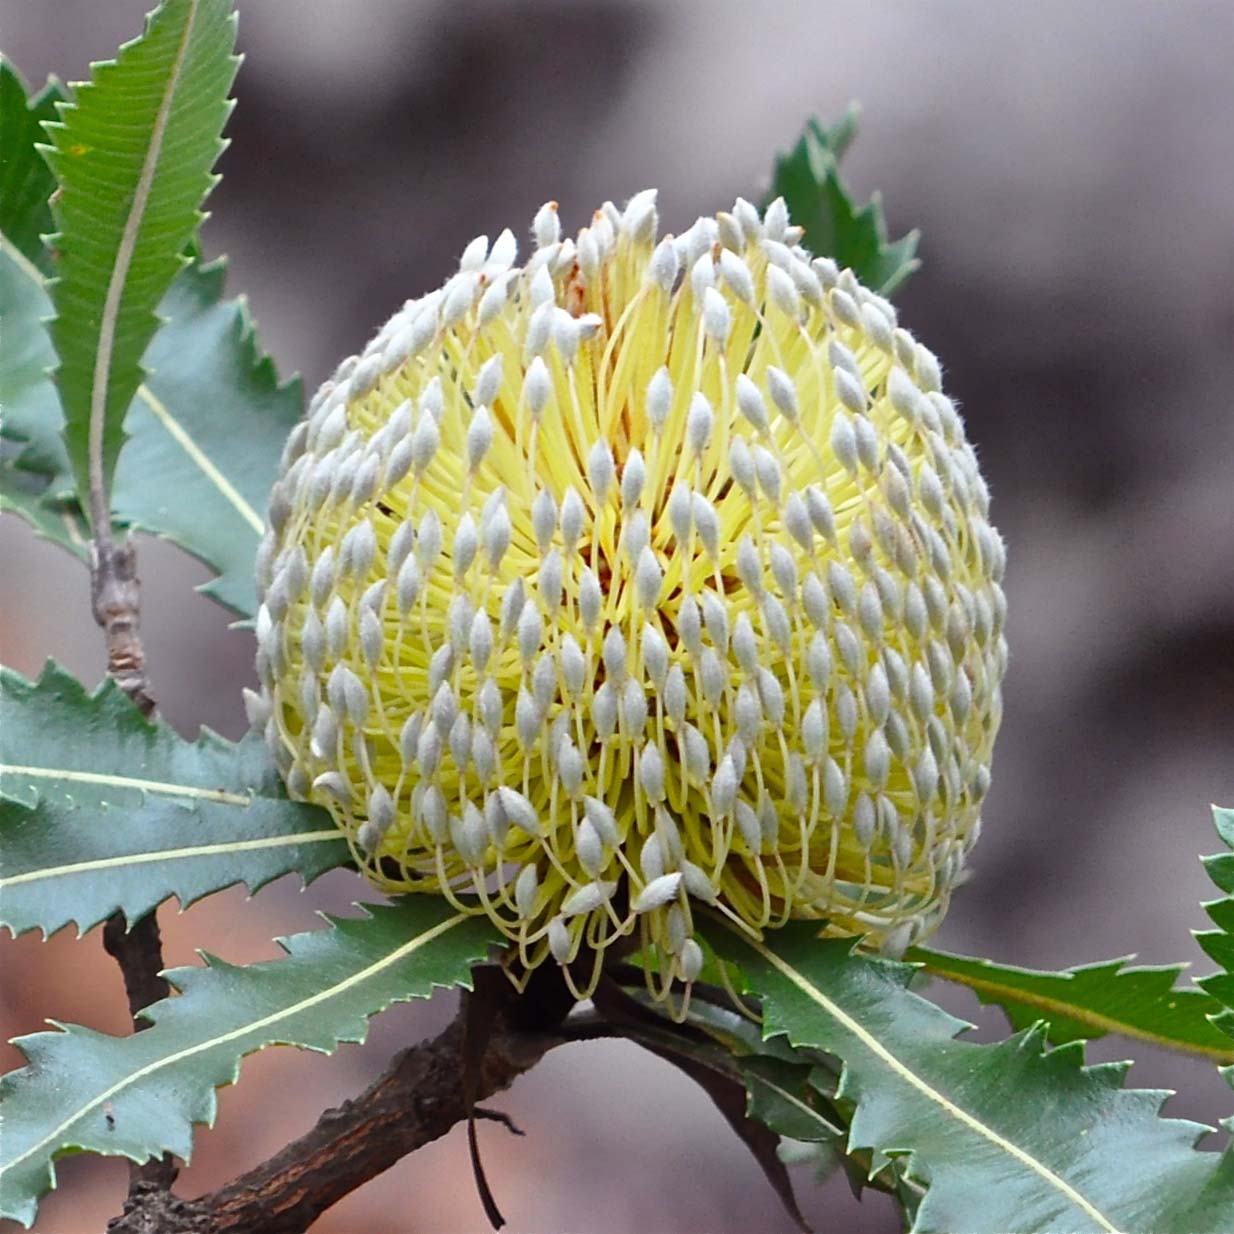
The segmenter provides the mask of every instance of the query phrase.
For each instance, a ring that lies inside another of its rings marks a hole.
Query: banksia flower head
[[[574,240],[562,238],[555,202],[534,217],[534,250],[520,268],[512,232],[471,242],[445,286],[406,306],[322,387],[288,443],[259,560],[258,693],[248,700],[294,796],[327,806],[371,879],[386,891],[433,891],[492,918],[511,941],[515,977],[549,958],[570,965],[577,990],[591,988],[607,944],[628,935],[641,947],[658,993],[697,977],[703,962],[692,918],[705,905],[753,933],[804,916],[896,951],[937,924],[978,832],[1005,667],[1002,541],[987,521],[988,493],[933,355],[897,325],[893,308],[825,258],[810,259],[781,201],[699,219],[683,236],[658,238],[654,192],[638,193],[621,211],[608,202]]]

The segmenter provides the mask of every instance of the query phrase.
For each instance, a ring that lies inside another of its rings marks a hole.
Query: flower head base
[[[473,241],[444,287],[407,305],[321,388],[289,441],[259,562],[258,668],[263,690],[249,699],[294,797],[323,803],[350,838],[358,862],[382,889],[437,892],[490,915],[514,944],[524,973],[550,956],[565,965],[589,948],[596,963],[618,937],[636,937],[664,992],[702,967],[691,913],[704,904],[754,932],[805,916],[896,950],[937,924],[978,832],[1005,666],[1002,541],[987,521],[988,494],[933,355],[896,324],[893,308],[827,259],[810,259],[779,201],[762,218],[748,202],[658,242],[654,193],[644,192],[620,211],[607,203],[575,240],[561,239],[555,202],[536,214],[533,253],[520,269],[513,234]]]

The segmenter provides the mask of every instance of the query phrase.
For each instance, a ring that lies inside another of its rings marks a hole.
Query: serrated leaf
[[[1078,1044],[1043,1052],[1043,1033],[1033,1029],[996,1044],[980,1045],[954,1039],[964,1024],[908,990],[912,967],[854,954],[847,940],[820,940],[815,926],[802,921],[778,930],[771,945],[740,936],[717,923],[707,929],[716,951],[741,963],[752,989],[763,997],[766,1034],[785,1034],[796,1047],[826,1051],[844,1063],[837,1099],[854,1103],[848,1149],[870,1149],[875,1173],[892,1157],[906,1156],[905,1176],[929,1185],[912,1223],[913,1234],[994,1234],[1001,1231],[1147,1231],[1169,1234],[1228,1228],[1234,1216],[1234,1156],[1196,1151],[1193,1146],[1205,1127],[1157,1117],[1164,1093],[1122,1089],[1123,1065],[1084,1067]]]
[[[0,453],[0,514],[8,513],[17,514],[26,520],[37,534],[71,552],[84,563],[89,563],[89,530],[75,503],[55,503],[49,500],[47,483],[33,473],[19,469]]]
[[[905,958],[923,965],[928,974],[972,988],[982,1003],[1002,1006],[1014,1029],[1027,1028],[1039,1020],[1048,1020],[1047,1037],[1056,1044],[1098,1038],[1112,1032],[1167,1048],[1200,1055],[1224,1063],[1234,1062],[1234,1045],[1210,1023],[1210,1016],[1220,1009],[1215,1000],[1197,988],[1175,988],[1175,982],[1186,965],[1128,967],[1130,956],[1053,973],[1004,965],[988,960],[958,956],[926,948],[913,948]]]
[[[1220,966],[1221,972],[1196,980],[1196,984],[1215,1000],[1220,1008],[1210,1017],[1214,1026],[1225,1034],[1234,1037],[1234,893],[1225,898],[1204,903],[1203,907],[1218,929],[1195,933],[1196,940],[1213,961]],[[1225,893],[1234,892],[1234,850],[1201,858],[1203,865],[1216,886]],[[1213,821],[1219,836],[1228,849],[1234,849],[1234,809],[1213,806]]]
[[[888,296],[921,265],[915,254],[920,232],[914,230],[894,242],[889,239],[880,194],[874,194],[865,206],[856,207],[839,172],[839,160],[857,134],[859,111],[853,104],[838,124],[827,130],[813,117],[792,149],[776,156],[771,188],[764,203],[783,195],[793,223],[805,229],[803,244],[813,253],[833,257],[841,267],[851,268],[860,282],[875,291]]]
[[[287,958],[238,967],[207,956],[207,967],[174,969],[166,975],[181,994],[158,1003],[145,1013],[153,1025],[143,1032],[118,1039],[75,1025],[16,1039],[30,1064],[0,1081],[6,1115],[0,1158],[0,1215],[30,1224],[39,1197],[54,1184],[54,1159],[60,1154],[81,1150],[140,1161],[168,1152],[189,1159],[194,1124],[212,1124],[216,1111],[215,1088],[236,1082],[241,1058],[272,1044],[287,1044],[331,1054],[339,1043],[364,1041],[369,1017],[394,1003],[428,996],[434,987],[469,985],[470,968],[484,957],[496,934],[485,918],[460,915],[441,898],[414,895],[393,906],[366,906],[367,918],[327,919],[331,928],[296,935],[282,942]]]
[[[296,871],[306,883],[351,858],[345,842],[325,810],[287,799],[264,744],[254,735],[235,745],[206,730],[195,743],[183,740],[163,721],[149,721],[110,680],[92,694],[63,670],[50,663],[36,682],[0,668],[0,831],[6,858],[0,885],[0,923],[17,934],[37,927],[47,935],[73,921],[83,933],[119,910],[132,923],[173,895],[184,905],[241,881],[252,891],[285,874]]]
[[[749,1114],[780,1135],[798,1141],[835,1143],[843,1134],[833,1113],[821,1107],[819,1090],[810,1084],[812,1069],[809,1065],[798,1065],[762,1055],[755,1055],[742,1060],[740,1068],[749,1096]]]
[[[866,1187],[892,1193],[907,1213],[915,1212],[923,1189],[903,1178],[901,1171],[883,1161],[877,1178],[871,1176],[871,1153],[867,1150],[845,1150],[852,1103],[836,1101],[841,1068],[830,1056],[818,1051],[794,1048],[783,1036],[764,1038],[761,1026],[730,1004],[699,996],[698,988],[690,1002],[686,1023],[701,1030],[731,1054],[744,1079],[749,1096],[751,1116],[759,1118],[792,1144],[780,1154],[787,1163],[810,1163],[821,1182],[838,1167],[845,1171],[852,1191],[859,1198]],[[729,960],[729,978],[736,978],[736,966]]]
[[[299,379],[280,383],[268,356],[261,352],[243,299],[222,300],[225,266],[220,260],[203,267],[195,263],[178,276],[159,308],[164,323],[144,357],[150,371],[129,410],[125,428],[131,439],[118,465],[112,503],[114,520],[171,539],[203,561],[220,575],[199,589],[243,617],[255,613],[254,557],[283,442],[303,411]],[[34,267],[21,266],[0,250],[0,308],[10,308],[0,346],[0,398],[10,391],[6,407],[7,432],[24,444],[15,466],[44,475],[43,504],[72,487],[60,432],[63,421],[53,384],[45,372],[55,359],[42,319],[52,308]],[[47,513],[14,500],[12,508],[41,529]],[[72,503],[54,502],[56,521]]]
[[[299,379],[280,384],[270,359],[260,351],[244,300],[222,300],[225,266],[221,260],[204,267],[193,265],[176,280],[160,308],[167,320],[145,355],[150,374],[130,409],[126,425],[130,439],[117,471],[112,505],[116,519],[174,541],[208,564],[219,575],[199,589],[241,616],[251,616],[256,610],[254,559],[285,438],[303,413]]]
[[[40,237],[53,229],[49,199],[55,187],[55,179],[47,163],[34,147],[44,139],[42,123],[56,119],[56,102],[65,99],[58,82],[50,81],[38,95],[29,100],[20,77],[8,62],[0,58],[0,182],[0,233],[30,262],[45,273],[51,273],[52,259]]]
[[[148,19],[144,35],[121,47],[116,60],[95,65],[92,80],[78,87],[73,104],[59,104],[60,121],[45,126],[52,144],[46,155],[60,186],[52,208],[58,232],[52,243],[58,252],[51,333],[59,361],[57,379],[65,416],[65,440],[80,495],[89,492],[93,453],[96,483],[108,494],[122,442],[124,417],[142,379],[141,357],[158,326],[156,308],[185,259],[182,252],[203,217],[199,208],[215,181],[210,170],[224,146],[220,135],[230,109],[227,95],[239,63],[234,54],[235,21],[230,0],[165,0]]]
[[[0,353],[0,429],[6,442],[16,443],[15,451],[6,453],[6,464],[38,476],[49,500],[72,492],[72,477],[61,433],[63,418],[56,389],[48,374],[56,358],[44,321],[52,309],[39,271],[4,235],[0,235]]]
[[[52,229],[49,198],[55,186],[54,176],[36,145],[43,138],[42,121],[55,118],[55,103],[64,96],[52,82],[40,96],[28,101],[19,76],[0,58],[0,322],[0,434],[5,440],[0,460],[0,508],[23,514],[39,532],[76,551],[71,541],[59,535],[61,518],[41,509],[35,495],[52,500],[72,491],[72,479],[61,432],[63,421],[58,395],[48,375],[56,357],[44,321],[53,310],[44,289],[44,275],[51,271],[52,257],[40,237]]]

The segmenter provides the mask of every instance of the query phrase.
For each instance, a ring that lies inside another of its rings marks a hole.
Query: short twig
[[[130,539],[117,546],[109,531],[98,530],[92,545],[91,595],[93,615],[104,633],[109,675],[146,716],[151,715],[156,704],[149,691],[143,646],[140,637],[140,584],[136,571],[136,549]]]
[[[513,1135],[520,1137],[525,1137],[526,1133],[515,1123],[511,1116],[504,1112],[480,1107],[475,1107],[473,1111],[473,1117],[478,1120],[494,1121],[502,1125]]]

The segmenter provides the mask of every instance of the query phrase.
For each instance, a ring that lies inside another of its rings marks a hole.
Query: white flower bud
[[[631,911],[637,914],[644,914],[663,907],[677,898],[680,892],[683,877],[680,872],[672,872],[653,879],[631,900]]]
[[[710,404],[702,393],[698,392],[693,397],[690,404],[687,420],[687,441],[691,452],[696,456],[702,454],[710,442],[714,425],[714,413]]]
[[[452,550],[453,572],[456,580],[461,580],[473,563],[478,547],[478,533],[472,516],[469,512],[462,515],[456,528]]]
[[[757,480],[753,456],[744,438],[735,435],[730,442],[729,467],[737,483],[751,500],[755,499],[757,488]]]
[[[646,397],[647,416],[656,432],[661,431],[667,419],[672,404],[673,392],[667,367],[660,367],[653,376],[648,385]]]
[[[558,203],[550,200],[540,207],[533,220],[532,227],[532,232],[538,248],[546,248],[557,243],[560,239],[561,229],[558,214]]]
[[[730,632],[728,612],[722,600],[713,591],[707,590],[702,593],[702,608],[704,624],[713,643],[721,654],[727,654]]]
[[[719,555],[719,518],[714,506],[701,493],[695,492],[691,498],[691,515],[696,530],[706,552],[714,561]]]
[[[482,531],[485,554],[490,570],[495,572],[500,564],[509,546],[512,532],[511,522],[504,504],[497,504],[483,522]]]
[[[731,756],[725,755],[720,762],[711,783],[711,805],[713,810],[721,816],[727,816],[734,807],[738,785],[737,775]]]
[[[735,391],[739,410],[755,429],[765,433],[769,424],[767,409],[761,392],[747,374],[742,373],[737,376]]]
[[[677,968],[682,980],[688,983],[695,981],[701,974],[705,963],[705,958],[701,946],[693,939],[686,939],[682,945],[678,959]]]
[[[612,453],[607,441],[600,439],[595,442],[589,454],[587,463],[588,475],[598,506],[604,505],[611,490],[616,477],[616,470]]]
[[[763,566],[752,537],[745,533],[739,542],[735,562],[738,576],[746,588],[757,595],[763,591]]]
[[[524,604],[517,623],[517,635],[520,658],[528,667],[539,651],[543,641],[543,622],[539,612],[534,604]]]
[[[767,238],[773,241],[782,241],[789,226],[789,218],[786,204],[782,196],[774,199],[767,208],[763,217],[763,232]]]
[[[564,917],[571,917],[592,912],[610,900],[617,886],[616,882],[606,882],[596,881],[579,886],[562,901],[561,912]]]
[[[557,522],[557,507],[551,492],[546,488],[541,488],[531,505],[531,521],[539,552],[543,555],[547,551],[556,530]]]
[[[705,333],[717,344],[722,345],[726,341],[731,330],[732,322],[731,310],[721,293],[712,286],[705,289],[703,296],[703,324]]]
[[[683,736],[685,763],[690,778],[697,784],[704,784],[711,771],[710,749],[701,732],[693,724],[684,724],[683,729]]]
[[[523,390],[523,397],[532,419],[539,420],[552,394],[553,386],[552,379],[542,358],[537,355],[531,362],[524,379]]]
[[[648,703],[642,686],[637,680],[630,678],[625,682],[621,692],[621,715],[624,733],[627,740],[637,740],[645,729],[649,712]]]
[[[326,614],[325,627],[325,643],[327,655],[332,659],[337,659],[342,656],[347,646],[349,631],[349,616],[347,608],[340,597],[336,595],[332,600]]]
[[[795,319],[800,315],[800,303],[799,294],[793,281],[787,273],[771,264],[766,271],[766,280],[768,299],[784,314]]]
[[[588,632],[594,630],[598,621],[603,601],[601,589],[596,574],[586,567],[580,575],[578,600],[580,615]]]
[[[636,447],[630,451],[622,471],[621,490],[622,505],[626,508],[636,506],[641,498],[646,480],[646,468],[641,452]]]
[[[748,266],[737,253],[725,247],[720,253],[720,273],[739,301],[753,308],[755,293],[754,281]]]
[[[663,636],[657,628],[649,624],[645,624],[641,634],[640,647],[643,663],[649,678],[660,691],[664,688],[668,670],[668,646]]]
[[[759,485],[770,502],[775,505],[779,504],[781,493],[781,476],[779,464],[774,455],[765,446],[757,445],[753,449],[754,466]]]
[[[639,556],[635,572],[635,588],[640,605],[645,609],[653,609],[659,598],[663,577],[663,572],[652,549],[644,546]]]

